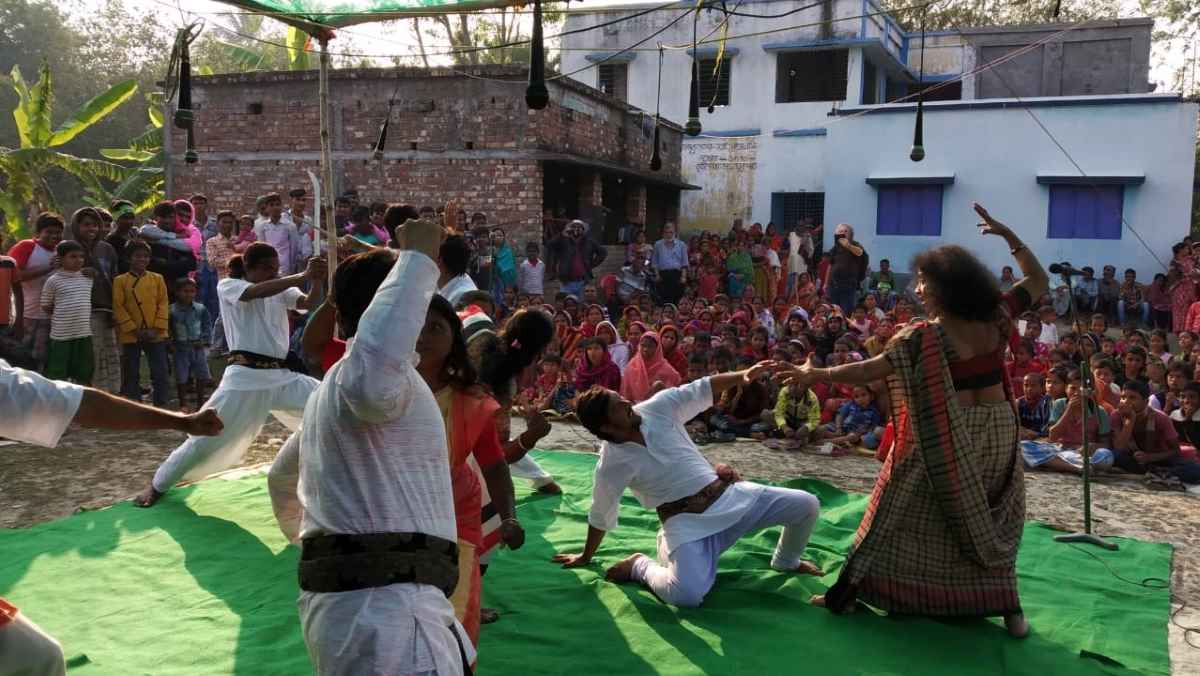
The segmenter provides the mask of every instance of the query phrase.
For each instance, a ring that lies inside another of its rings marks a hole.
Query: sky
[[[420,53],[410,29],[394,22],[389,24],[370,23],[348,27],[338,32],[343,40],[331,42],[331,51],[338,51],[376,55],[415,55]],[[216,23],[229,25],[231,18],[227,13],[244,11],[234,6],[211,0],[126,0],[127,6],[139,11],[157,14],[176,24],[180,23],[179,5],[197,16],[205,18],[210,24],[208,29],[216,33],[224,32],[210,25]],[[1173,72],[1193,50],[1200,49],[1200,40],[1194,40],[1191,45],[1178,41],[1174,44],[1156,44],[1152,46],[1150,81],[1158,84],[1157,91],[1170,91]],[[1139,17],[1138,0],[1122,0],[1122,17]],[[604,0],[600,2],[587,2],[586,7],[613,6],[646,1],[642,0]],[[426,42],[426,50],[430,52],[447,49],[449,45],[432,45]],[[101,4],[104,0],[81,0],[84,6]],[[439,59],[433,58],[432,62],[437,63]]]

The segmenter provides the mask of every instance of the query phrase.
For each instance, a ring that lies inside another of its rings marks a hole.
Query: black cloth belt
[[[305,591],[323,593],[350,591],[399,583],[421,583],[440,588],[448,598],[454,592],[459,575],[457,542],[421,533],[377,533],[373,534],[337,534],[304,538],[299,566],[299,587]]]
[[[263,370],[280,369],[288,369],[284,360],[247,351],[236,350],[230,352],[226,362],[230,366],[242,366],[247,368]]]

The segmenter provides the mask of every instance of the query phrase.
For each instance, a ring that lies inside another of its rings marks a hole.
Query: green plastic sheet
[[[410,16],[420,16],[444,13],[456,13],[527,4],[518,0],[218,0],[224,3],[267,15],[280,20],[297,25],[307,30],[323,27],[333,28]]]
[[[603,568],[634,551],[653,551],[657,518],[627,498],[621,506],[621,528],[609,534],[592,567],[568,571],[548,561],[556,551],[579,551],[585,539],[593,455],[547,452],[536,455],[567,492],[560,497],[534,495],[522,484],[518,511],[528,535],[522,550],[498,552],[484,579],[485,605],[501,610],[501,620],[483,628],[478,674],[616,674],[1013,675],[1169,674],[1166,629],[1169,603],[1167,590],[1136,587],[1116,580],[1106,566],[1128,578],[1169,577],[1171,547],[1121,538],[1118,553],[1053,543],[1054,531],[1035,523],[1027,524],[1018,567],[1023,602],[1034,631],[1027,640],[1011,640],[996,621],[940,622],[916,618],[887,618],[868,611],[837,617],[807,604],[808,597],[831,584],[863,511],[865,498],[810,479],[789,484],[814,492],[822,501],[822,515],[809,552],[830,573],[823,580],[773,572],[767,566],[779,529],[771,529],[746,538],[722,557],[715,587],[700,609],[678,609],[664,605],[642,587],[604,582]],[[296,609],[296,547],[286,546],[274,523],[263,476],[233,480],[214,479],[170,493],[155,509],[141,510],[125,504],[21,530],[0,530],[0,592],[63,643],[72,676],[148,674],[311,674]]]

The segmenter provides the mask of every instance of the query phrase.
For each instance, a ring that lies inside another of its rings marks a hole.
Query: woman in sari
[[[606,350],[619,371],[623,372],[631,357],[629,345],[621,339],[616,327],[609,321],[602,321],[597,327],[596,338],[605,344]]]
[[[665,324],[658,332],[662,344],[663,356],[679,375],[687,374],[688,358],[681,346],[682,336],[677,327],[672,324]]]
[[[1172,331],[1178,333],[1186,329],[1186,320],[1189,308],[1196,299],[1196,282],[1192,275],[1176,261],[1172,261],[1169,266],[1167,284],[1171,301],[1172,325]]]
[[[584,337],[580,329],[572,324],[571,315],[564,310],[559,312],[555,317],[555,334],[559,344],[561,355],[565,364],[573,365],[578,357],[578,343]]]
[[[623,375],[619,394],[631,402],[639,403],[649,398],[659,389],[674,387],[681,383],[681,376],[663,357],[661,342],[657,333],[647,332],[640,337],[638,353],[631,361]]]
[[[636,305],[629,305],[624,308],[618,327],[622,334],[626,334],[631,323],[636,322],[641,322],[643,319],[641,311]]]
[[[435,295],[415,348],[421,359],[417,370],[435,395],[443,416],[450,455],[451,482],[454,496],[459,550],[459,581],[451,598],[457,618],[466,629],[473,643],[478,646],[480,622],[480,556],[500,541],[515,549],[523,545],[524,533],[516,517],[512,482],[498,433],[496,417],[501,405],[476,384],[476,372],[469,360],[461,321],[447,300]],[[486,527],[483,516],[486,508],[489,518]]]
[[[590,338],[582,341],[581,346],[582,355],[575,372],[575,392],[580,393],[585,392],[592,387],[597,385],[614,391],[619,390],[621,381],[621,374],[619,369],[612,359],[605,343],[600,338]]]
[[[946,617],[1003,616],[1009,634],[1022,638],[1028,631],[1018,595],[1015,567],[1025,511],[1024,483],[1013,391],[1005,376],[1004,355],[1015,315],[1047,289],[1047,275],[1035,257],[1010,229],[990,217],[978,204],[981,232],[1005,239],[1025,277],[1007,294],[1002,294],[987,269],[965,249],[953,245],[934,248],[916,256],[917,290],[932,321],[916,322],[892,339],[879,357],[831,368],[785,366],[778,380],[803,386],[824,382],[865,385],[887,378],[896,440],[883,465],[839,580],[822,596],[813,596],[813,603],[839,614],[853,609],[858,600],[891,613]]]
[[[586,338],[595,336],[597,326],[604,320],[604,311],[601,305],[595,304],[591,304],[585,309],[583,320],[579,327],[581,335]]]

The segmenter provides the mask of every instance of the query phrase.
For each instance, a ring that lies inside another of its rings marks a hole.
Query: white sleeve
[[[663,390],[635,408],[638,412],[649,412],[671,419],[687,422],[714,405],[710,377],[705,377],[685,385]]]
[[[218,297],[226,302],[231,304],[239,302],[242,294],[251,284],[243,279],[229,277],[220,281],[217,286]]]
[[[305,296],[304,292],[296,287],[290,287],[279,295],[287,310],[296,310],[298,305],[299,300]]]
[[[357,332],[349,346],[337,375],[337,388],[355,414],[366,422],[383,422],[403,415],[413,388],[425,385],[414,367],[417,361],[415,346],[424,324],[430,302],[434,294],[438,271],[436,263],[422,252],[403,251],[359,321]]]
[[[615,461],[610,455],[602,450],[594,472],[592,502],[588,517],[589,525],[599,530],[610,531],[617,528],[620,500],[631,478],[632,470],[626,464]]]
[[[84,389],[76,385],[47,379],[34,372],[12,367],[0,359],[0,436],[23,442],[49,447],[54,447],[76,414],[82,399]]]

